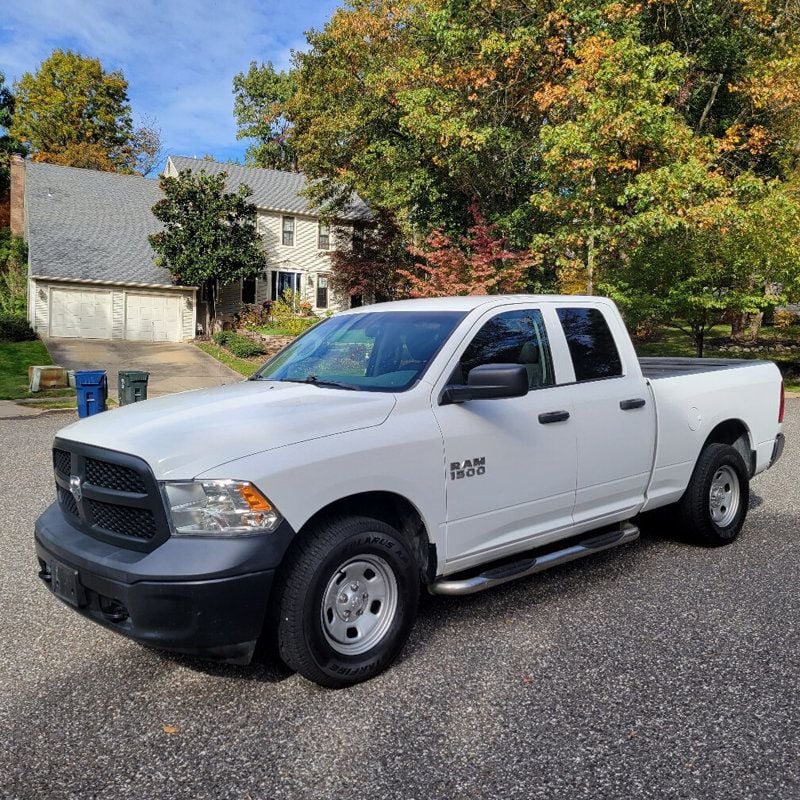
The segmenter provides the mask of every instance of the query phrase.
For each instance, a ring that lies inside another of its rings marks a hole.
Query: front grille
[[[122,491],[142,494],[146,493],[146,487],[142,478],[135,470],[120,465],[87,457],[85,461],[85,478],[86,482],[99,487]]]
[[[59,449],[53,449],[53,458],[54,468],[59,472],[68,477],[71,473],[71,455],[69,452]]]
[[[59,502],[62,509],[67,513],[77,517],[78,515],[78,510],[77,505],[73,496],[70,492],[59,486],[57,488]]]
[[[88,507],[96,525],[101,528],[119,534],[147,541],[153,538],[157,531],[154,515],[149,509],[145,509],[111,504],[94,500],[88,499],[84,501]]]
[[[148,464],[136,456],[57,438],[53,450],[54,471],[59,506],[71,524],[94,538],[133,550],[150,551],[170,537],[169,526],[159,486]]]

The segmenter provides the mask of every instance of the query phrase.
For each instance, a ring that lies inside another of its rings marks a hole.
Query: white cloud
[[[245,70],[251,60],[263,61],[272,60],[279,68],[288,66],[291,48],[302,46],[304,30],[323,25],[337,4],[332,0],[295,0],[289,3],[272,0],[168,0],[126,0],[5,0],[0,26],[0,67],[9,81],[37,68],[55,47],[70,48],[101,59],[105,69],[121,69],[127,79],[135,117],[142,114],[154,116],[162,130],[164,142],[170,152],[194,155],[228,151],[236,145],[231,82],[235,73]]]

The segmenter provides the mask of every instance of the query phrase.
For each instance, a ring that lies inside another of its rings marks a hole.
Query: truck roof
[[[515,294],[508,295],[452,296],[448,297],[426,298],[377,303],[348,310],[341,313],[348,314],[370,312],[415,311],[471,311],[477,308],[503,305],[509,302],[576,303],[602,303],[610,306],[611,301],[604,297],[572,295],[552,295]]]

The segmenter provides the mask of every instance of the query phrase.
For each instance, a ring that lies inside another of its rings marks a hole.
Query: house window
[[[330,227],[329,223],[320,221],[318,224],[318,249],[325,250],[330,250]]]
[[[319,275],[317,279],[316,302],[316,306],[319,308],[328,309],[328,275]]]
[[[282,244],[286,246],[293,246],[295,237],[295,218],[284,216],[282,219]]]
[[[241,297],[241,302],[244,304],[255,304],[256,300],[256,285],[257,277],[249,277],[242,280]]]

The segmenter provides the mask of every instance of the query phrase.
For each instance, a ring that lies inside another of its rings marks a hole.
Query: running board
[[[623,523],[619,528],[586,539],[565,548],[533,557],[524,558],[513,562],[486,569],[481,573],[462,578],[440,578],[429,587],[430,593],[444,595],[466,595],[482,591],[507,582],[528,576],[571,561],[636,540],[640,533],[639,528],[630,523]]]

